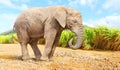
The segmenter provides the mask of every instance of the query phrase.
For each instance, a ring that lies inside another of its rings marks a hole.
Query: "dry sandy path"
[[[37,61],[33,60],[33,59],[25,61],[22,61],[20,57],[21,55],[21,49],[19,44],[0,44],[0,70],[120,70],[120,51],[97,51],[99,50],[95,51],[81,50],[73,50],[65,48],[59,48],[61,47],[56,48],[55,54],[54,55],[50,62],[42,61]],[[29,53],[31,57],[32,58],[34,58],[34,56],[33,52],[30,47],[29,45],[28,49],[29,47]],[[43,52],[44,45],[39,45],[39,49]]]

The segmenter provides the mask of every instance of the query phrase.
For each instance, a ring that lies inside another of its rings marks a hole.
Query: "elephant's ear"
[[[56,10],[54,17],[59,23],[64,29],[66,25],[66,13],[65,9],[61,8],[60,8]]]

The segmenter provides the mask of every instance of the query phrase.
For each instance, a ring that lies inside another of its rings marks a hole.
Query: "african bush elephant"
[[[81,14],[76,10],[63,6],[52,6],[50,7],[45,7],[43,8],[39,7],[31,8],[25,11],[21,14],[20,14],[16,20],[15,24],[14,25],[15,31],[16,29],[18,39],[21,46],[22,54],[22,59],[24,60],[29,59],[29,56],[27,48],[27,44],[30,44],[34,52],[36,59],[45,60],[49,60],[51,56],[52,57],[56,47],[55,48],[56,41],[57,43],[60,37],[61,32],[65,29],[69,29],[75,33],[77,38],[76,44],[73,47],[72,43],[72,39],[70,40],[69,45],[71,48],[75,49],[80,48],[81,44],[83,40],[83,33],[82,18]],[[45,46],[44,51],[42,55],[37,46],[37,42],[39,38],[45,38]]]

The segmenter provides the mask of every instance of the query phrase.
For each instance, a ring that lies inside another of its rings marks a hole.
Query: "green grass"
[[[84,39],[81,49],[96,49],[111,50],[120,50],[120,31],[119,29],[109,28],[108,28],[104,26],[100,26],[93,28],[89,27],[85,27],[84,30]],[[71,38],[73,38],[73,42],[75,45],[76,39],[76,37],[74,33],[69,30],[64,30],[61,35],[60,39],[57,45],[63,47],[68,47],[68,43]],[[11,43],[15,43],[16,40],[17,42],[17,38],[16,34],[13,34],[13,41],[11,42],[12,38],[11,39],[12,35],[12,34],[8,34],[10,35],[0,35],[0,43]],[[41,44],[42,42],[42,44],[46,43],[43,41],[45,41],[44,39],[40,39],[38,43]]]
[[[10,34],[8,35],[0,35],[0,43],[2,44],[13,43],[16,39],[17,41],[17,37],[16,34]]]
[[[120,30],[119,29],[109,28],[108,28],[104,26],[100,26],[93,28],[89,27],[85,27],[84,30],[84,40],[81,48],[84,49],[97,49],[112,50],[120,50]],[[59,44],[57,45],[64,47],[68,47],[68,43],[71,38],[74,38],[74,44],[76,40],[75,34],[72,32],[68,30],[66,30],[62,32],[61,37],[59,41]]]
[[[61,35],[58,45],[58,46],[67,47],[68,47],[68,43],[71,38],[73,38],[74,39],[74,43],[75,41],[75,34],[69,30],[64,30]]]
[[[112,50],[120,50],[120,30],[118,29],[108,28],[104,26],[98,26],[100,27],[92,28],[84,28],[84,48],[89,47],[89,49],[97,49]]]

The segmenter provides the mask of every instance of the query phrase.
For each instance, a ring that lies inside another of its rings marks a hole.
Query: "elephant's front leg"
[[[41,53],[37,45],[37,41],[39,40],[34,40],[36,41],[31,41],[30,44],[34,52],[36,59],[37,60],[39,60],[41,56]]]
[[[47,35],[45,37],[46,42],[43,54],[41,58],[41,60],[49,61],[49,56],[52,50],[53,45],[56,37],[57,31],[55,29],[51,29],[53,30],[48,31]]]
[[[63,31],[59,31],[56,36],[55,41],[54,41],[52,49],[49,55],[49,57],[52,57],[55,51],[56,45],[58,42],[60,38],[61,32]]]

